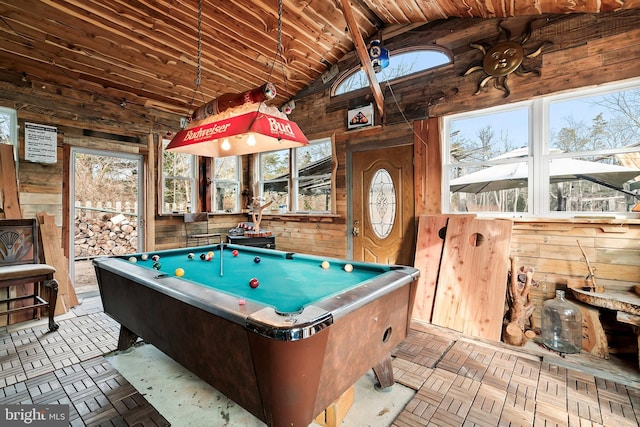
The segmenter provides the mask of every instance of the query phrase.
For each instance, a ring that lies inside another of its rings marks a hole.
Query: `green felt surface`
[[[235,296],[269,305],[281,312],[295,312],[314,302],[355,287],[389,270],[384,266],[360,263],[293,253],[288,260],[286,253],[280,251],[264,250],[235,245],[226,245],[222,256],[218,245],[213,246],[182,249],[146,253],[149,259],[143,261],[140,254],[133,255],[136,259],[136,265],[151,269],[154,263],[150,256],[158,253],[160,266],[159,272],[174,276],[177,268],[185,270],[182,279],[218,290]],[[212,261],[202,261],[199,256],[210,251],[215,252]],[[260,285],[255,289],[250,287],[249,283],[252,278],[258,279]],[[354,267],[352,272],[346,272],[343,266],[350,262]],[[321,265],[323,261],[328,261],[330,265],[326,270]],[[187,258],[189,253],[194,253],[194,259]],[[233,249],[238,250],[238,256],[233,256]],[[261,262],[255,263],[254,258],[259,257]]]

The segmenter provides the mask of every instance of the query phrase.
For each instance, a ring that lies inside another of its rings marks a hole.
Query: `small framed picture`
[[[347,129],[354,129],[368,126],[372,126],[374,122],[374,113],[373,104],[370,104],[353,109],[348,110],[348,118]]]

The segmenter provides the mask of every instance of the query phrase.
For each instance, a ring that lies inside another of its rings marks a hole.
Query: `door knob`
[[[357,220],[355,220],[353,224],[352,233],[353,236],[355,237],[359,236],[360,231],[359,230],[359,221]]]

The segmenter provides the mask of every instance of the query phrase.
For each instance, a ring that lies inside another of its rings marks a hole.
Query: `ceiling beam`
[[[377,79],[370,59],[369,54],[361,33],[358,28],[351,6],[350,0],[340,0],[341,8],[347,24],[348,29],[353,41],[359,58],[370,84],[381,120],[384,116],[384,98],[379,83]]]

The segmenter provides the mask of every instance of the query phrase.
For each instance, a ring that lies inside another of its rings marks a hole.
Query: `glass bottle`
[[[191,120],[201,120],[213,115],[218,114],[230,108],[236,107],[248,103],[255,103],[272,100],[276,95],[276,87],[269,82],[261,86],[242,93],[226,93],[221,95],[217,98],[197,108],[192,114]]]
[[[560,290],[556,290],[556,298],[543,302],[542,323],[542,340],[544,345],[551,349],[561,353],[580,353],[582,344],[582,318],[580,310],[578,306],[566,300],[564,291]]]

